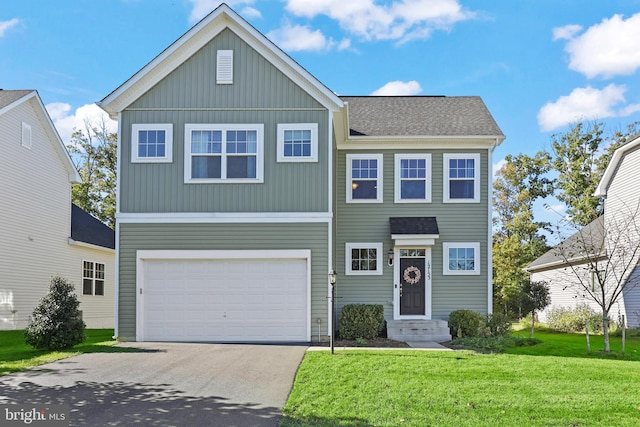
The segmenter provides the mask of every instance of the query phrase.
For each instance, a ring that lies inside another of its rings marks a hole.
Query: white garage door
[[[307,259],[208,259],[160,260],[146,259],[142,261],[143,281],[138,307],[141,318],[137,324],[143,329],[137,338],[146,341],[178,341],[187,342],[210,341],[232,342],[289,341],[309,341],[308,284]]]

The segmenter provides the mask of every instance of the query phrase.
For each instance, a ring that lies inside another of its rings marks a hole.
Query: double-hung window
[[[167,163],[172,162],[172,144],[173,128],[172,124],[132,124],[132,146],[131,161],[135,163]]]
[[[470,243],[443,243],[443,275],[480,275],[480,244],[476,242]]]
[[[318,162],[318,127],[317,123],[296,123],[294,124],[277,124],[277,162]]]
[[[431,154],[395,154],[395,168],[394,201],[397,203],[420,203],[431,202]]]
[[[83,261],[82,280],[83,278],[83,295],[104,295],[105,269],[105,264],[89,261]]]
[[[349,203],[382,203],[383,199],[382,181],[383,175],[383,154],[371,154],[367,155],[355,154],[349,154],[346,156],[347,166],[346,171],[347,177],[346,182],[347,186],[346,191],[346,201]]]
[[[186,124],[185,129],[185,183],[224,182],[228,183],[263,182],[263,124],[222,125],[210,124]]]
[[[443,157],[444,162],[443,167],[444,174],[443,181],[444,185],[443,192],[443,202],[448,203],[453,203],[480,202],[480,154],[444,154]]]
[[[382,275],[382,243],[346,243],[345,248],[345,271],[347,275]]]

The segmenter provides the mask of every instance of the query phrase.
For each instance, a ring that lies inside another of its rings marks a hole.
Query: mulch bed
[[[339,339],[334,342],[334,347],[373,347],[396,348],[407,348],[410,346],[404,342],[397,341],[386,338],[377,337],[379,338],[369,339],[371,340],[366,340],[366,343],[362,342],[358,342],[355,340],[345,340]],[[314,343],[311,345],[317,346],[321,346],[326,347],[330,346],[330,342],[324,342],[320,343]]]

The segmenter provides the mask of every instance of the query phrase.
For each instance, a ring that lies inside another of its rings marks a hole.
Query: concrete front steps
[[[449,331],[448,322],[443,320],[387,320],[387,337],[394,340],[406,342],[441,342],[450,341],[452,338]]]

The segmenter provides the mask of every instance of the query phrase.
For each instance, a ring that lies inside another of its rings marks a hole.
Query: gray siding
[[[318,333],[317,318],[322,319],[321,335],[327,336],[327,321],[328,223],[300,223],[296,224],[120,224],[119,283],[119,337],[125,340],[134,340],[136,333],[136,250],[244,250],[285,249],[310,249],[312,266],[311,277],[311,313],[312,337],[316,337]]]
[[[328,208],[328,111],[231,31],[227,29],[125,110],[122,115],[121,156],[121,180],[120,211],[125,213],[176,212],[326,212]],[[184,184],[184,127],[185,123],[211,123],[220,124],[241,123],[264,124],[264,184]],[[150,164],[131,163],[131,126],[136,123],[173,123],[173,162]],[[318,123],[319,158],[317,163],[276,163],[277,138],[276,129],[277,123]],[[215,80],[216,53],[218,49],[234,49],[234,83],[230,85],[216,85]]]
[[[406,150],[394,151],[386,150],[358,151],[352,153],[380,153],[384,154],[383,194],[384,204],[346,204],[346,151],[340,151],[337,155],[336,164],[338,180],[336,188],[336,236],[335,267],[338,274],[339,307],[352,303],[372,303],[385,305],[385,318],[393,319],[393,267],[387,266],[387,251],[393,247],[388,218],[402,216],[435,216],[439,227],[440,237],[432,248],[432,318],[437,319],[446,319],[452,310],[464,308],[486,313],[488,297],[487,280],[488,219],[487,169],[488,161],[487,150],[453,150]],[[432,203],[416,204],[394,204],[394,156],[395,152],[432,153]],[[442,203],[443,189],[443,153],[481,153],[480,203]],[[383,242],[383,276],[345,276],[345,242]],[[443,275],[442,242],[479,242],[481,255],[480,275],[460,276]]]

